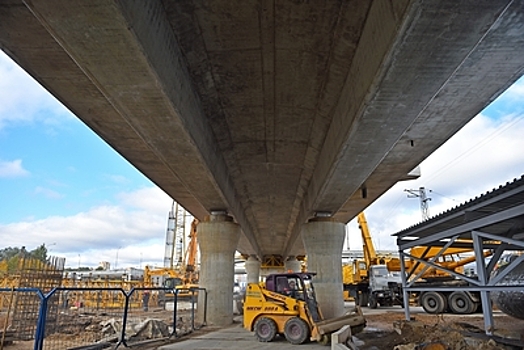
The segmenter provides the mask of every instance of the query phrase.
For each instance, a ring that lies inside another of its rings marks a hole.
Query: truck
[[[376,252],[372,240],[365,215],[362,211],[357,218],[360,231],[362,235],[364,258],[363,260],[357,259],[350,265],[343,266],[343,286],[345,293],[354,298],[356,304],[360,306],[368,306],[371,308],[376,308],[380,305],[385,306],[389,306],[397,304],[402,304],[398,288],[395,287],[401,283],[401,278],[400,273],[389,271],[386,263],[395,258],[389,257],[379,257]]]
[[[481,309],[480,295],[478,292],[462,290],[459,288],[469,286],[467,281],[457,278],[455,274],[464,274],[464,265],[476,261],[475,255],[464,257],[459,254],[473,253],[473,248],[455,247],[448,247],[444,250],[440,247],[422,246],[417,246],[410,249],[409,254],[411,258],[404,261],[407,282],[415,278],[414,287],[428,287],[428,291],[413,292],[409,295],[410,302],[422,306],[426,313],[435,314],[450,312],[456,314],[470,314]],[[361,212],[357,218],[362,235],[364,252],[364,261],[356,260],[352,267],[353,274],[352,279],[344,277],[344,289],[352,295],[358,305],[375,308],[379,305],[387,306],[404,304],[403,299],[400,258],[379,258],[375,251],[365,216]],[[447,287],[454,290],[448,291],[435,291],[430,288]],[[493,253],[487,249],[484,253],[484,258],[489,256]],[[461,240],[456,243],[471,244],[471,241]]]
[[[470,314],[481,310],[481,301],[479,292],[463,290],[460,288],[470,286],[467,281],[456,277],[456,274],[464,274],[464,266],[476,260],[476,255],[464,257],[459,254],[473,253],[473,248],[463,248],[449,247],[445,249],[439,247],[417,246],[410,249],[409,254],[411,258],[404,261],[407,281],[414,280],[413,287],[428,287],[428,291],[412,292],[415,302],[423,308],[426,313],[437,314],[448,312],[455,314]],[[400,273],[400,259],[390,261],[387,265],[388,270]],[[453,290],[447,291],[435,291],[430,288],[446,287]],[[492,251],[487,250],[482,254],[486,257],[492,255]],[[400,294],[401,284],[398,288]]]
[[[366,321],[359,307],[357,307],[344,315],[333,319],[325,320],[322,315],[321,309],[317,302],[312,279],[317,274],[309,272],[303,273],[292,273],[272,274],[267,276],[264,283],[249,283],[246,290],[243,314],[243,325],[246,330],[253,331],[260,342],[271,342],[278,336],[284,336],[291,344],[301,344],[309,340],[318,342],[326,345],[330,340],[330,335],[345,326],[349,326],[352,335],[364,330]]]

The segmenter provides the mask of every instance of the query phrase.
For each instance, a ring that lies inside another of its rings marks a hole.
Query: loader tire
[[[301,344],[305,342],[309,337],[309,327],[305,321],[297,317],[291,317],[286,323],[284,327],[284,335],[288,342],[295,345]]]
[[[257,339],[261,342],[270,342],[274,340],[277,334],[277,327],[275,321],[266,317],[262,317],[256,321],[254,328],[255,328],[255,332]]]
[[[429,292],[425,292],[421,297],[420,303],[426,313],[433,314],[439,314],[444,313],[447,309],[447,301],[445,297],[440,293],[431,291]]]

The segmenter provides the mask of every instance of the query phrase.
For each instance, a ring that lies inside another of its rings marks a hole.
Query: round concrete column
[[[199,281],[199,286],[206,289],[208,294],[207,303],[207,323],[212,325],[221,326],[232,324],[233,320],[233,307],[234,267],[234,256],[240,236],[240,227],[232,221],[232,218],[226,215],[211,215],[197,226],[199,248],[200,246],[201,262]],[[203,308],[199,307],[198,312],[199,319],[203,321]],[[203,305],[203,295],[199,295],[199,305]]]
[[[285,270],[282,268],[263,268],[265,269],[261,269],[261,276],[264,280],[268,275],[274,274],[278,274],[285,273]]]
[[[287,260],[285,262],[285,267],[286,271],[297,272],[301,272],[302,266],[301,267],[301,262],[297,260],[295,256],[289,256]]]
[[[342,277],[342,251],[345,234],[345,224],[337,222],[331,219],[313,219],[302,227],[302,237],[307,255],[307,270],[310,272],[316,272],[317,274],[313,279],[318,302],[325,319],[328,319],[340,316],[344,314],[344,307]]]
[[[249,283],[258,283],[260,279],[260,268],[261,264],[259,260],[255,257],[254,256],[250,256],[245,263],[245,268],[247,276],[246,277],[246,282]]]

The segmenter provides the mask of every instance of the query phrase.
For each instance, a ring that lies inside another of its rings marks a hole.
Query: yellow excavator
[[[197,232],[198,220],[194,219],[191,224],[191,228],[189,236],[189,242],[181,267],[177,269],[173,268],[156,268],[152,269],[146,266],[144,272],[144,286],[153,286],[153,276],[159,276],[163,277],[163,282],[162,287],[168,288],[172,290],[176,290],[179,289],[178,296],[183,298],[185,297],[189,297],[196,293],[191,292],[190,289],[198,287],[198,279],[197,256],[198,251]],[[164,292],[159,298],[159,304],[163,305],[166,301],[170,301],[174,300],[174,294],[171,292]]]
[[[320,308],[317,303],[312,280],[314,273],[286,273],[284,274],[273,274],[266,277],[265,283],[251,283],[247,285],[244,307],[244,328],[250,331],[254,331],[259,341],[264,342],[270,342],[278,335],[283,335],[291,344],[301,344],[308,340],[317,341],[323,344],[327,344],[332,333],[347,325],[350,327],[352,335],[364,330],[366,322],[359,307],[347,314],[340,317],[324,321]],[[295,288],[290,287],[294,284]]]

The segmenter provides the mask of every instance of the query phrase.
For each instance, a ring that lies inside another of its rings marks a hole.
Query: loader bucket
[[[324,335],[328,335],[334,332],[347,325],[351,327],[351,333],[354,334],[361,332],[364,328],[367,323],[359,306],[344,315],[336,318],[321,321],[316,323],[317,330],[320,336]]]

